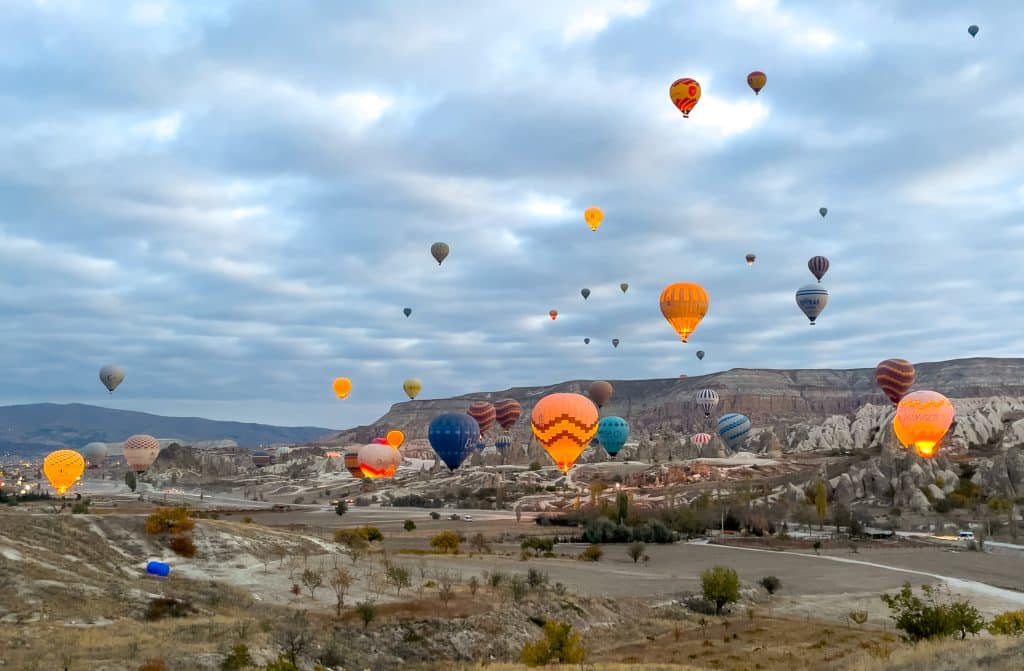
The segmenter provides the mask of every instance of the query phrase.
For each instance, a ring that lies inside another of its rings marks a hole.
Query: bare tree
[[[279,568],[282,567],[285,561],[289,554],[288,549],[285,545],[278,543],[273,546],[273,551],[275,555],[279,561]]]
[[[367,575],[367,583],[374,594],[376,599],[379,599],[381,595],[385,590],[389,583],[387,574],[381,572],[375,571],[371,570]]]
[[[455,595],[455,586],[461,582],[461,574],[449,571],[438,571],[436,574],[436,579],[438,586],[438,596],[447,610],[449,602]]]
[[[323,583],[323,572],[320,570],[316,570],[308,568],[303,571],[301,578],[303,585],[310,590],[311,598],[315,598],[315,590],[319,588]]]
[[[346,594],[351,587],[354,581],[353,577],[346,568],[336,568],[334,572],[330,575],[329,582],[331,588],[333,589],[336,596],[336,613],[339,618],[344,605],[344,599]]]
[[[297,663],[297,659],[313,642],[314,638],[309,626],[309,623],[304,612],[299,611],[281,625],[274,634],[274,642],[283,649],[285,654],[293,665]]]

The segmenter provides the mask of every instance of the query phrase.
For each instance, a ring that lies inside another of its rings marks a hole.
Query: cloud
[[[999,28],[1024,21],[1024,8],[964,9],[962,3],[825,5],[809,1],[708,3],[577,1],[523,7],[511,2],[431,6],[258,0],[243,2],[139,3],[124,9],[96,3],[9,3],[2,26],[0,122],[0,363],[8,379],[0,402],[79,401],[172,414],[337,427],[372,421],[403,398],[402,380],[420,376],[424,399],[571,379],[693,376],[734,367],[870,366],[889,355],[924,360],[1021,352],[1023,299],[1013,245],[1024,233],[1021,94],[1013,85],[1024,48]],[[661,288],[674,281],[700,281],[711,294],[711,309],[688,346],[680,343],[657,309]],[[805,264],[815,254],[828,255],[830,304],[812,329],[794,301],[795,289],[813,280]],[[687,120],[668,101],[668,84],[684,75],[700,80],[704,97]],[[112,398],[100,386],[95,371],[113,360],[129,374]],[[333,398],[329,381],[344,373],[356,382],[348,400]],[[593,234],[581,215],[590,204],[603,207],[605,223]],[[755,97],[744,79],[753,68],[767,72],[767,86]],[[440,268],[428,248],[441,239],[452,249]],[[983,26],[975,41],[965,34],[970,22]]]

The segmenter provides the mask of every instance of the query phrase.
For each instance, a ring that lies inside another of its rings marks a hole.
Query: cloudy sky
[[[1022,244],[1024,236],[1023,2],[898,2],[580,0],[444,2],[5,0],[0,24],[0,337],[1,403],[80,402],[169,414],[339,428],[373,420],[401,399],[403,378],[421,377],[426,398],[574,379],[690,376],[736,367],[866,367],[892,355],[923,362],[978,355],[1015,356],[1024,352]],[[657,308],[661,288],[674,281],[699,281],[710,293],[710,310],[688,345],[682,345]],[[805,264],[816,253],[830,257],[830,303],[813,329],[795,304],[794,291],[813,279]],[[668,85],[684,75],[700,80],[704,95],[688,120],[669,101]],[[111,398],[96,372],[108,361],[124,366],[128,378]],[[605,224],[592,234],[581,215],[590,204],[604,208]],[[346,401],[334,399],[329,382],[343,374],[356,386]],[[744,78],[754,68],[768,73],[767,87],[755,97]],[[432,242],[448,241],[452,253],[440,269],[428,253]]]

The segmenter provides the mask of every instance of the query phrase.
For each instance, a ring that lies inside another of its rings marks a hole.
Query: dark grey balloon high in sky
[[[5,382],[0,402],[73,401],[170,414],[339,427],[371,420],[404,398],[403,379],[420,377],[425,398],[562,380],[692,376],[731,367],[868,367],[889,356],[921,361],[976,355],[1020,355],[1024,345],[1024,294],[1019,249],[1024,237],[1024,80],[1020,75],[1024,2],[833,3],[742,0],[721,3],[590,0],[536,3],[525,13],[521,2],[453,3],[291,1],[70,3],[12,0],[4,4],[0,66],[0,367]],[[659,291],[676,280],[699,282],[710,294],[709,314],[685,346],[659,313]],[[829,306],[812,329],[792,298],[797,288],[814,282],[806,264],[815,254],[829,257]],[[698,79],[704,95],[687,120],[672,106],[667,87],[680,76]],[[109,362],[124,367],[126,380],[111,397],[95,373]],[[329,386],[338,375],[353,379],[351,396],[339,402]],[[595,204],[605,212],[599,231],[588,229],[582,211]],[[767,73],[768,83],[756,97],[745,81],[752,69]],[[438,240],[452,250],[441,267],[429,252]],[[620,348],[585,346],[584,337],[605,343],[620,337]],[[976,40],[965,31],[972,23],[984,27]]]

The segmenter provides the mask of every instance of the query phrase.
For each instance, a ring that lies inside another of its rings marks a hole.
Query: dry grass
[[[988,671],[1018,671],[1024,667],[1024,641],[1019,639],[986,637],[963,640],[948,640],[920,643],[914,646],[903,646],[884,659],[869,655],[859,655],[843,667],[843,671],[959,671],[963,669],[984,669]]]

